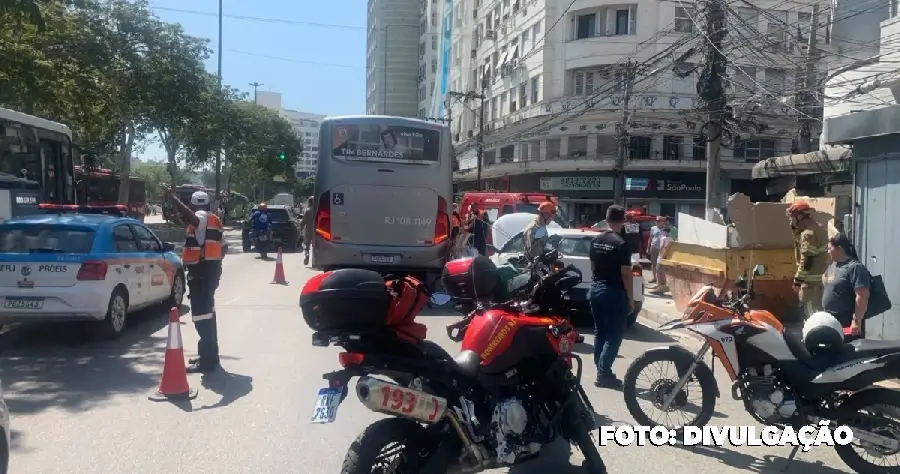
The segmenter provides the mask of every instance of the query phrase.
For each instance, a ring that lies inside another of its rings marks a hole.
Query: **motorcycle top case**
[[[305,322],[313,331],[324,331],[342,329],[370,329],[384,326],[388,319],[392,297],[387,288],[383,277],[377,272],[360,269],[342,269],[320,274],[309,279],[302,288],[299,301]]]
[[[500,278],[498,269],[488,257],[481,256],[452,260],[445,264],[442,275],[442,282],[445,292],[452,297],[471,300],[491,297],[495,294]]]

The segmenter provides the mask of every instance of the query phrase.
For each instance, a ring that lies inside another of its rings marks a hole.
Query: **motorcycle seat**
[[[480,356],[476,352],[468,350],[463,351],[453,358],[453,361],[459,373],[468,377],[475,377],[479,372],[481,360]]]
[[[860,339],[844,345],[844,357],[846,360],[869,357],[876,357],[893,353],[900,353],[900,340],[881,340]]]

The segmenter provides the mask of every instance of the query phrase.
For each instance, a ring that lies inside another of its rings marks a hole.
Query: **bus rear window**
[[[441,133],[437,130],[396,125],[368,123],[360,124],[338,123],[332,125],[332,157],[355,161],[418,164],[428,164],[440,162],[440,145]]]
[[[31,225],[27,227],[0,227],[0,253],[90,253],[93,245],[95,231],[81,228],[70,228],[58,226],[37,226]]]

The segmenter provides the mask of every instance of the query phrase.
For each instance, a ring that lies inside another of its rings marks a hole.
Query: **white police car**
[[[596,231],[576,229],[564,229],[556,227],[546,227],[549,235],[560,235],[562,239],[558,248],[564,263],[573,265],[581,271],[585,281],[568,293],[573,301],[581,310],[589,312],[588,293],[590,286],[591,265],[589,256],[590,244],[593,238],[600,234]],[[644,289],[643,270],[638,259],[639,254],[634,253],[631,258],[633,277],[634,311],[629,315],[628,326],[634,325],[641,310],[644,299]],[[491,258],[497,265],[506,264],[511,258],[524,254],[524,231],[519,231],[501,246]]]
[[[40,205],[46,211],[55,212],[15,218],[0,223],[0,324],[69,321],[91,321],[99,336],[110,338],[119,336],[125,328],[127,315],[135,310],[162,303],[176,307],[182,303],[185,291],[185,279],[180,257],[174,253],[174,244],[161,242],[152,231],[135,219],[110,215],[84,214],[86,208]]]

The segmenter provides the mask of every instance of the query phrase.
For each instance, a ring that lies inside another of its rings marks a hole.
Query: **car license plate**
[[[7,297],[5,301],[4,307],[10,309],[41,309],[44,301],[44,298],[16,297]]]
[[[372,255],[371,258],[372,262],[377,263],[394,263],[394,256],[386,255]]]
[[[317,400],[310,421],[312,423],[331,423],[335,421],[338,408],[341,402],[341,396],[342,390],[338,388],[324,388],[319,390]]]

